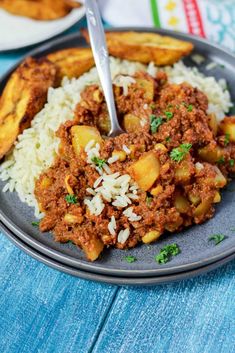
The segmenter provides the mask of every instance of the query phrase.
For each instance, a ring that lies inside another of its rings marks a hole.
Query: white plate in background
[[[72,10],[68,15],[64,17],[57,20],[47,21],[41,21],[30,19],[30,18],[13,15],[9,13],[2,9],[0,9],[0,51],[4,51],[22,48],[31,45],[38,43],[53,37],[61,33],[71,27],[85,15],[85,7],[81,6],[80,8]],[[79,0],[80,3],[84,2]]]

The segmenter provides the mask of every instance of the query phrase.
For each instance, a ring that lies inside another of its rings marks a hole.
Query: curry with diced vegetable
[[[188,226],[201,223],[211,218],[214,214],[215,206],[221,199],[220,191],[229,182],[229,177],[235,170],[235,118],[225,118],[219,125],[213,114],[207,115],[208,100],[205,94],[186,83],[178,84],[170,84],[166,74],[160,71],[155,78],[145,73],[139,73],[133,76],[134,80],[129,84],[127,94],[121,86],[114,86],[115,100],[119,119],[126,133],[114,138],[107,138],[110,127],[107,109],[103,94],[98,85],[89,85],[82,93],[81,100],[75,109],[75,118],[61,125],[57,133],[60,140],[59,152],[53,165],[40,176],[36,183],[35,194],[41,210],[45,215],[40,224],[40,231],[53,231],[56,241],[65,243],[70,241],[82,248],[89,260],[95,261],[105,247],[113,246],[122,249],[134,247],[140,242],[148,244],[157,240],[167,232],[177,232]]]

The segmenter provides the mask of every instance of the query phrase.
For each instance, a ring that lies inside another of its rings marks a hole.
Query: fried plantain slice
[[[31,121],[34,117],[43,107],[46,101],[48,88],[55,85],[56,81],[56,66],[47,59],[39,59],[27,58],[12,74],[7,83],[0,98],[0,159],[9,151],[20,133],[26,128],[30,126]]]
[[[143,32],[106,32],[106,37],[108,49],[110,54],[116,57],[133,61],[138,61],[146,64],[152,62],[159,66],[171,65],[176,62],[182,57],[189,54],[193,48],[193,44],[189,42],[179,40],[174,38],[153,33]],[[88,43],[89,43],[89,36],[87,30],[82,30],[82,33]]]
[[[73,9],[82,6],[79,2],[72,0],[0,0],[0,7],[13,14],[16,15],[28,17],[37,20],[54,20],[65,16],[70,13]]]
[[[58,51],[57,51],[48,55],[47,58],[57,66],[58,72],[58,79],[61,80],[65,75],[69,78],[76,77],[76,78],[80,76],[94,66],[94,61],[92,52],[90,48],[70,48]]]

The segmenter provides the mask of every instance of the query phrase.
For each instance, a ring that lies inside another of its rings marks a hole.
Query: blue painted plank
[[[60,273],[41,264],[19,250],[0,234],[0,353],[29,353],[36,352],[49,353],[53,352],[58,353],[87,353],[93,345],[100,328],[118,289],[116,286],[104,285],[93,282],[89,282]]]
[[[119,291],[115,301],[93,349],[92,353],[201,353],[235,353],[235,275],[235,260],[233,262],[211,273],[194,279],[172,284],[148,288],[123,288]]]

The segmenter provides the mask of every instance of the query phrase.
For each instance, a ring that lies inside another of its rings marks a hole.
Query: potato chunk
[[[4,89],[0,98],[0,159],[9,151],[17,138],[17,136],[30,126],[32,120],[35,116],[43,107],[47,99],[47,93],[50,86],[55,86],[56,78],[56,67],[46,59],[34,59],[29,57],[16,69],[10,77]]]
[[[178,194],[177,194],[175,198],[174,203],[175,206],[177,211],[181,213],[186,213],[188,212],[190,208],[190,204],[186,197],[182,196],[184,195]]]
[[[0,7],[13,14],[13,15],[29,17],[35,20],[45,21],[54,20],[62,18],[71,12],[74,8],[78,8],[82,5],[78,2],[73,0],[0,0]]]
[[[235,142],[235,116],[231,117],[225,117],[221,123],[220,122],[219,128],[224,134],[228,134],[231,142]]]
[[[95,127],[82,125],[78,126],[76,125],[71,128],[72,141],[72,145],[74,149],[76,155],[79,156],[81,152],[91,140],[93,140],[97,143],[101,144],[102,142],[103,141],[99,132]]]
[[[208,123],[210,127],[213,132],[214,136],[217,136],[218,129],[218,125],[217,121],[216,116],[214,113],[210,113],[212,114],[209,114],[208,119],[209,117],[209,121]]]
[[[144,90],[145,91],[144,96],[147,100],[152,101],[154,98],[154,81],[152,80],[141,78],[135,78],[137,87]]]
[[[210,209],[212,204],[213,200],[209,199],[206,199],[204,200],[198,205],[194,211],[194,217],[199,217],[206,214]]]
[[[69,78],[78,77],[82,75],[82,74],[86,72],[94,66],[94,61],[92,52],[90,48],[68,48],[70,49],[65,49],[57,51],[48,55],[47,57],[51,62],[55,64],[58,70],[58,78],[60,82],[65,75]]]
[[[181,162],[176,166],[175,173],[175,178],[176,182],[181,183],[183,184],[188,182],[190,180],[191,176],[191,166],[189,161],[185,160]]]
[[[223,155],[223,150],[218,146],[217,146],[213,149],[208,145],[204,147],[198,149],[198,154],[200,158],[204,161],[211,163],[216,163]]]
[[[88,260],[93,261],[97,259],[102,251],[104,247],[104,243],[97,237],[95,235],[91,235],[89,241],[83,241],[79,244],[82,248],[85,253]]]
[[[222,173],[219,168],[215,166],[216,176],[214,180],[215,180],[215,186],[218,188],[222,188],[227,184],[227,180]]]
[[[116,57],[134,61],[139,61],[143,63],[148,63],[152,61],[157,65],[170,65],[178,61],[182,56],[187,55],[193,50],[193,44],[189,42],[179,40],[174,38],[153,33],[143,32],[136,32],[132,31],[130,32],[106,32],[106,39],[109,51],[110,54]],[[89,43],[89,36],[87,30],[82,30],[82,34]]]
[[[145,242],[146,244],[151,243],[157,240],[161,235],[162,234],[158,231],[151,231],[147,233],[143,236],[142,240],[144,244]]]
[[[133,163],[129,168],[129,170],[134,179],[142,190],[146,191],[150,189],[159,176],[160,172],[160,163],[154,152],[150,151],[142,156],[138,161]]]
[[[141,127],[140,120],[138,117],[132,114],[125,114],[123,122],[125,131],[127,131],[129,133],[134,132],[140,128]]]

